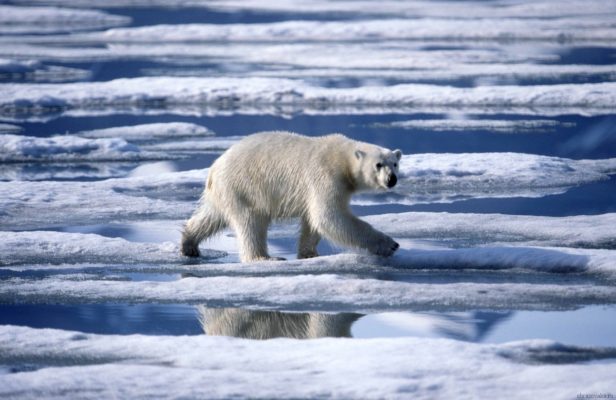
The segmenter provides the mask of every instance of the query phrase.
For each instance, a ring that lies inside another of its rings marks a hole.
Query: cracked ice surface
[[[3,397],[38,398],[44,392],[47,398],[64,398],[67,392],[84,399],[94,399],[104,395],[139,399],[160,396],[196,398],[227,398],[243,392],[261,398],[305,398],[324,397],[339,398],[412,396],[416,398],[428,398],[457,396],[461,385],[470,396],[495,396],[515,392],[517,396],[531,398],[538,396],[565,398],[579,391],[580,386],[603,392],[614,391],[612,362],[616,352],[611,348],[576,347],[545,340],[530,340],[494,345],[484,345],[444,339],[411,338],[342,340],[329,338],[309,341],[278,339],[257,342],[213,336],[190,336],[176,337],[131,335],[127,336],[84,334],[77,332],[7,326],[0,328],[0,363],[16,367],[25,362],[48,367],[15,374],[0,374],[0,393]],[[319,376],[319,385],[305,385],[314,375]],[[608,362],[585,364],[574,362],[604,360]],[[537,365],[535,360],[550,360],[548,364]],[[433,363],[434,359],[446,359],[447,363]],[[277,385],[282,378],[286,385]]]

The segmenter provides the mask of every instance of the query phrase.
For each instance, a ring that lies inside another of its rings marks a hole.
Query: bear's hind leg
[[[202,204],[187,222],[182,233],[181,248],[181,252],[184,256],[193,257],[197,257],[200,255],[198,246],[201,241],[213,235],[223,229],[227,226],[226,222],[219,212],[209,204]]]
[[[248,262],[273,259],[268,255],[267,240],[267,231],[270,221],[268,217],[256,215],[247,210],[243,218],[237,217],[232,221],[232,225],[236,233],[240,251],[240,258],[242,262]]]
[[[298,251],[297,258],[301,259],[317,257],[318,255],[316,248],[321,238],[318,232],[315,231],[306,220],[302,220],[300,237],[298,247]]]

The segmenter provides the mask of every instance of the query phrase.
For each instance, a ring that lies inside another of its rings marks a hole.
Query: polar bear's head
[[[354,155],[357,162],[357,167],[355,179],[359,190],[380,189],[387,189],[392,188],[396,185],[398,178],[399,162],[402,155],[401,151],[397,149],[393,151],[375,146],[369,146],[356,149]]]

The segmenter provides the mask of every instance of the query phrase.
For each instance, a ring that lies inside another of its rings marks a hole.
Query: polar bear
[[[202,328],[207,335],[216,336],[229,336],[242,338],[262,340],[283,337],[302,339],[307,339],[327,337],[351,337],[351,328],[353,323],[364,315],[352,313],[327,314],[323,313],[306,313],[252,310],[237,308],[209,308],[203,305],[197,307]]]
[[[241,262],[271,260],[267,247],[267,230],[270,223],[275,219],[300,218],[301,228],[297,258],[318,257],[316,247],[322,236],[339,245],[365,249],[374,254],[387,257],[392,255],[400,246],[391,237],[375,229],[352,214],[349,208],[350,197],[358,191],[391,188],[397,184],[398,164],[402,154],[400,150],[393,151],[374,145],[349,139],[341,134],[334,134],[321,137],[308,137],[289,132],[264,132],[248,136],[232,146],[211,165],[199,206],[186,224],[182,236],[181,251],[184,256],[199,257],[198,243],[228,226],[234,229],[239,243]]]

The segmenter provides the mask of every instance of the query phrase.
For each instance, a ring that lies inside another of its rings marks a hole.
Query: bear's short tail
[[[227,223],[223,216],[213,207],[205,201],[199,207],[186,224],[182,233],[181,252],[184,256],[193,257],[197,257],[200,255],[198,246],[201,241],[210,237],[226,227]]]

